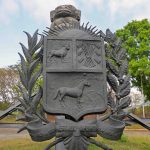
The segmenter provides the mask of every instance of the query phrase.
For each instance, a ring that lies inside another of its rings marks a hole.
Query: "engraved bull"
[[[63,101],[65,96],[69,96],[73,98],[78,98],[78,103],[81,103],[80,98],[82,97],[84,88],[86,86],[90,86],[90,83],[86,80],[81,81],[76,87],[61,87],[57,89],[56,94],[53,99],[53,100],[57,100],[56,99],[59,95],[59,101],[61,102]]]
[[[50,51],[49,55],[50,60],[52,57],[57,57],[61,58],[61,62],[67,54],[70,49],[70,47],[68,46],[65,47],[63,47],[57,50],[51,50],[51,53]]]

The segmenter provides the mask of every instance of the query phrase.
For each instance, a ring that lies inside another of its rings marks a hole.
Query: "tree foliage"
[[[19,93],[17,85],[19,81],[19,78],[18,73],[15,67],[13,66],[11,66],[7,68],[0,68],[0,101],[4,103],[12,103],[16,101],[18,96],[19,96]]]
[[[132,80],[133,86],[136,86],[142,91],[143,88],[143,92],[146,98],[146,100],[150,100],[150,22],[146,19],[144,19],[140,21],[134,21],[130,22],[122,29],[116,31],[116,35],[122,39],[124,43],[123,46],[127,51],[128,52],[129,64],[129,71],[132,77]]]

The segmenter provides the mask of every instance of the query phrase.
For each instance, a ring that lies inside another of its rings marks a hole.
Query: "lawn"
[[[125,133],[119,141],[111,141],[104,139],[100,137],[99,137],[96,139],[108,145],[115,150],[150,150],[150,137],[149,135],[133,136],[135,135],[129,136],[128,137]],[[5,140],[1,140],[0,143],[0,150],[42,150],[46,147],[45,146],[50,142],[48,141],[40,143],[34,142],[29,139],[22,138],[22,139]],[[93,145],[91,145],[88,150],[98,150],[100,149]],[[54,150],[53,148],[52,150]]]
[[[12,115],[8,115],[8,116],[0,120],[0,123],[21,123],[23,121],[16,121],[16,116],[18,116],[14,113],[16,113],[15,111]]]

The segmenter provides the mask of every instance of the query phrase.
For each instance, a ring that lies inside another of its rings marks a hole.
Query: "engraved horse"
[[[74,98],[77,98],[78,99],[78,103],[81,103],[80,97],[81,98],[83,94],[84,87],[87,86],[88,86],[89,88],[90,84],[87,80],[85,80],[81,81],[76,87],[59,87],[61,88],[57,89],[56,94],[53,99],[54,101],[59,95],[59,100],[60,102],[64,101],[64,97],[67,96]]]

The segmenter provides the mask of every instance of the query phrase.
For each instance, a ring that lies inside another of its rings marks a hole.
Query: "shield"
[[[45,37],[44,42],[44,103],[44,109],[47,113],[52,114],[63,114],[68,115],[72,117],[76,120],[79,120],[83,116],[87,114],[98,113],[104,112],[107,107],[107,101],[106,68],[105,64],[104,43],[103,39],[99,37],[93,36],[85,30],[78,28],[69,28],[69,29],[59,32],[53,36],[53,35]]]

